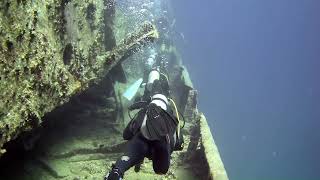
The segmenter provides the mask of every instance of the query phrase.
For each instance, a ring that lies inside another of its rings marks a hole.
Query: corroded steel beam
[[[204,154],[207,162],[208,168],[208,179],[213,180],[227,180],[229,179],[222,160],[218,149],[216,144],[214,140],[205,116],[201,113],[200,122],[200,130],[202,149]]]
[[[127,38],[123,40],[121,44],[116,47],[112,50],[101,56],[97,57],[97,61],[95,69],[97,69],[98,70],[97,75],[99,76],[103,76],[108,72],[114,67],[121,62],[136,52],[140,51],[142,47],[151,42],[152,42],[159,37],[158,31],[156,29],[154,25],[148,22],[146,22],[140,27],[142,28],[138,31],[129,35],[128,36]]]

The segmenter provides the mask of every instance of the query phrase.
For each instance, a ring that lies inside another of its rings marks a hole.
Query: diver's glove
[[[140,109],[146,107],[148,103],[147,101],[140,101],[136,102],[130,106],[129,105],[128,110],[129,110],[132,111],[130,110]]]

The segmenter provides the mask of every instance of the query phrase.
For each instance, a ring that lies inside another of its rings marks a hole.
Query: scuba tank
[[[147,90],[151,92],[153,87],[152,87],[154,83],[156,80],[160,80],[160,75],[159,68],[153,68],[150,72],[148,78],[148,80],[146,86]]]

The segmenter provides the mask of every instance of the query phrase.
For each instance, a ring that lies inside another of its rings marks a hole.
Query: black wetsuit
[[[118,159],[115,165],[115,167],[117,167],[121,173],[123,173],[135,165],[141,163],[144,159],[146,157],[152,159],[153,163],[153,168],[156,174],[164,174],[168,171],[170,164],[171,147],[170,146],[166,141],[162,141],[154,140],[156,141],[151,141],[147,139],[139,132],[129,141],[127,145],[126,150],[122,157]]]
[[[117,167],[122,174],[130,168],[139,163],[142,162],[145,157],[150,158],[153,162],[153,168],[156,174],[166,174],[170,165],[170,156],[175,147],[176,143],[176,138],[174,138],[175,133],[171,133],[167,138],[162,138],[158,140],[149,140],[145,138],[139,130],[141,126],[144,117],[146,113],[146,109],[144,108],[138,112],[137,116],[131,121],[125,129],[123,133],[123,137],[125,140],[129,140],[126,148],[125,152],[121,158],[119,158],[114,166]]]
[[[168,82],[163,83],[163,81],[156,80],[153,84],[152,91],[145,90],[144,96],[141,101],[143,101],[142,106],[134,109],[140,109],[136,117],[130,121],[123,133],[123,138],[128,141],[128,142],[124,155],[118,159],[114,165],[113,170],[109,173],[117,174],[117,177],[122,176],[127,170],[136,165],[142,163],[145,157],[150,158],[153,162],[153,168],[156,174],[166,174],[170,165],[171,154],[173,150],[181,150],[183,139],[181,133],[179,139],[177,136],[176,129],[178,125],[178,121],[176,117],[172,116],[173,112],[168,103],[166,105],[168,110],[164,110],[160,107],[152,103],[150,97],[156,94],[161,94],[168,98],[169,92]],[[150,135],[152,140],[147,139],[140,130],[143,120],[147,114],[147,121],[146,126]]]

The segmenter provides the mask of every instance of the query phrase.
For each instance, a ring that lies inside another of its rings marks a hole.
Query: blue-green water
[[[173,4],[176,20],[177,30],[184,34],[184,40],[179,42],[183,53],[184,61],[187,65],[194,83],[200,94],[200,108],[206,115],[209,120],[227,170],[231,180],[259,180],[264,179],[273,180],[277,179],[296,180],[315,180],[320,179],[319,163],[320,141],[320,87],[319,78],[320,56],[320,10],[320,1],[314,0],[270,0],[266,1],[248,0],[204,0],[200,1],[182,0],[173,0]]]
[[[199,91],[199,110],[205,113],[212,129],[226,169],[231,180],[320,180],[320,169],[318,152],[320,152],[320,85],[319,81],[320,53],[320,20],[320,0],[270,0],[266,1],[246,0],[115,0],[115,34],[115,41],[119,42],[135,29],[139,29],[143,22],[148,21],[154,24],[158,28],[160,36],[159,40],[132,56],[127,62],[132,64],[123,63],[129,82],[136,82],[142,75],[142,69],[128,70],[128,67],[135,67],[143,63],[147,64],[158,55],[168,59],[169,69],[174,70],[174,65],[170,66],[170,57],[181,54],[183,62],[187,67],[195,86]],[[82,123],[78,117],[69,122],[68,117],[59,118],[63,123],[56,122],[55,128],[49,121],[49,125],[59,137],[52,132],[46,132],[37,150],[25,151],[25,143],[17,143],[19,147],[17,151],[11,151],[2,164],[1,175],[6,172],[12,177],[26,174],[38,177],[37,173],[47,173],[49,166],[49,176],[55,175],[50,170],[60,172],[41,159],[45,154],[36,152],[47,152],[47,137],[55,137],[59,143],[51,142],[53,149],[58,148],[60,139],[70,144],[57,152],[49,152],[48,155],[61,152],[77,147],[101,147],[109,142],[97,138],[109,137],[111,132],[106,131],[99,118],[90,117],[90,126],[81,124],[88,121],[86,109]],[[91,167],[83,172],[88,180],[87,174],[102,177],[106,164],[95,165],[96,173]],[[67,179],[79,174],[84,169],[78,168],[67,174]],[[76,163],[69,163],[73,165],[61,165],[63,172],[73,168]],[[17,46],[8,40],[5,44],[9,50]],[[4,3],[6,8],[22,2]],[[74,6],[70,11],[80,12],[79,6]],[[72,3],[77,1],[62,1],[61,6]],[[35,23],[44,24],[42,19],[35,18]],[[83,105],[78,102],[74,104],[87,108],[94,105]],[[40,136],[36,134],[30,141],[37,141]],[[94,6],[88,6],[90,18]],[[79,126],[78,132],[67,130]],[[94,129],[98,131],[92,134],[93,140],[88,135]],[[180,51],[174,49],[177,42]],[[64,127],[66,133],[59,133]],[[88,167],[86,161],[82,167]],[[78,137],[85,140],[78,142]],[[40,10],[36,14],[42,14]]]

